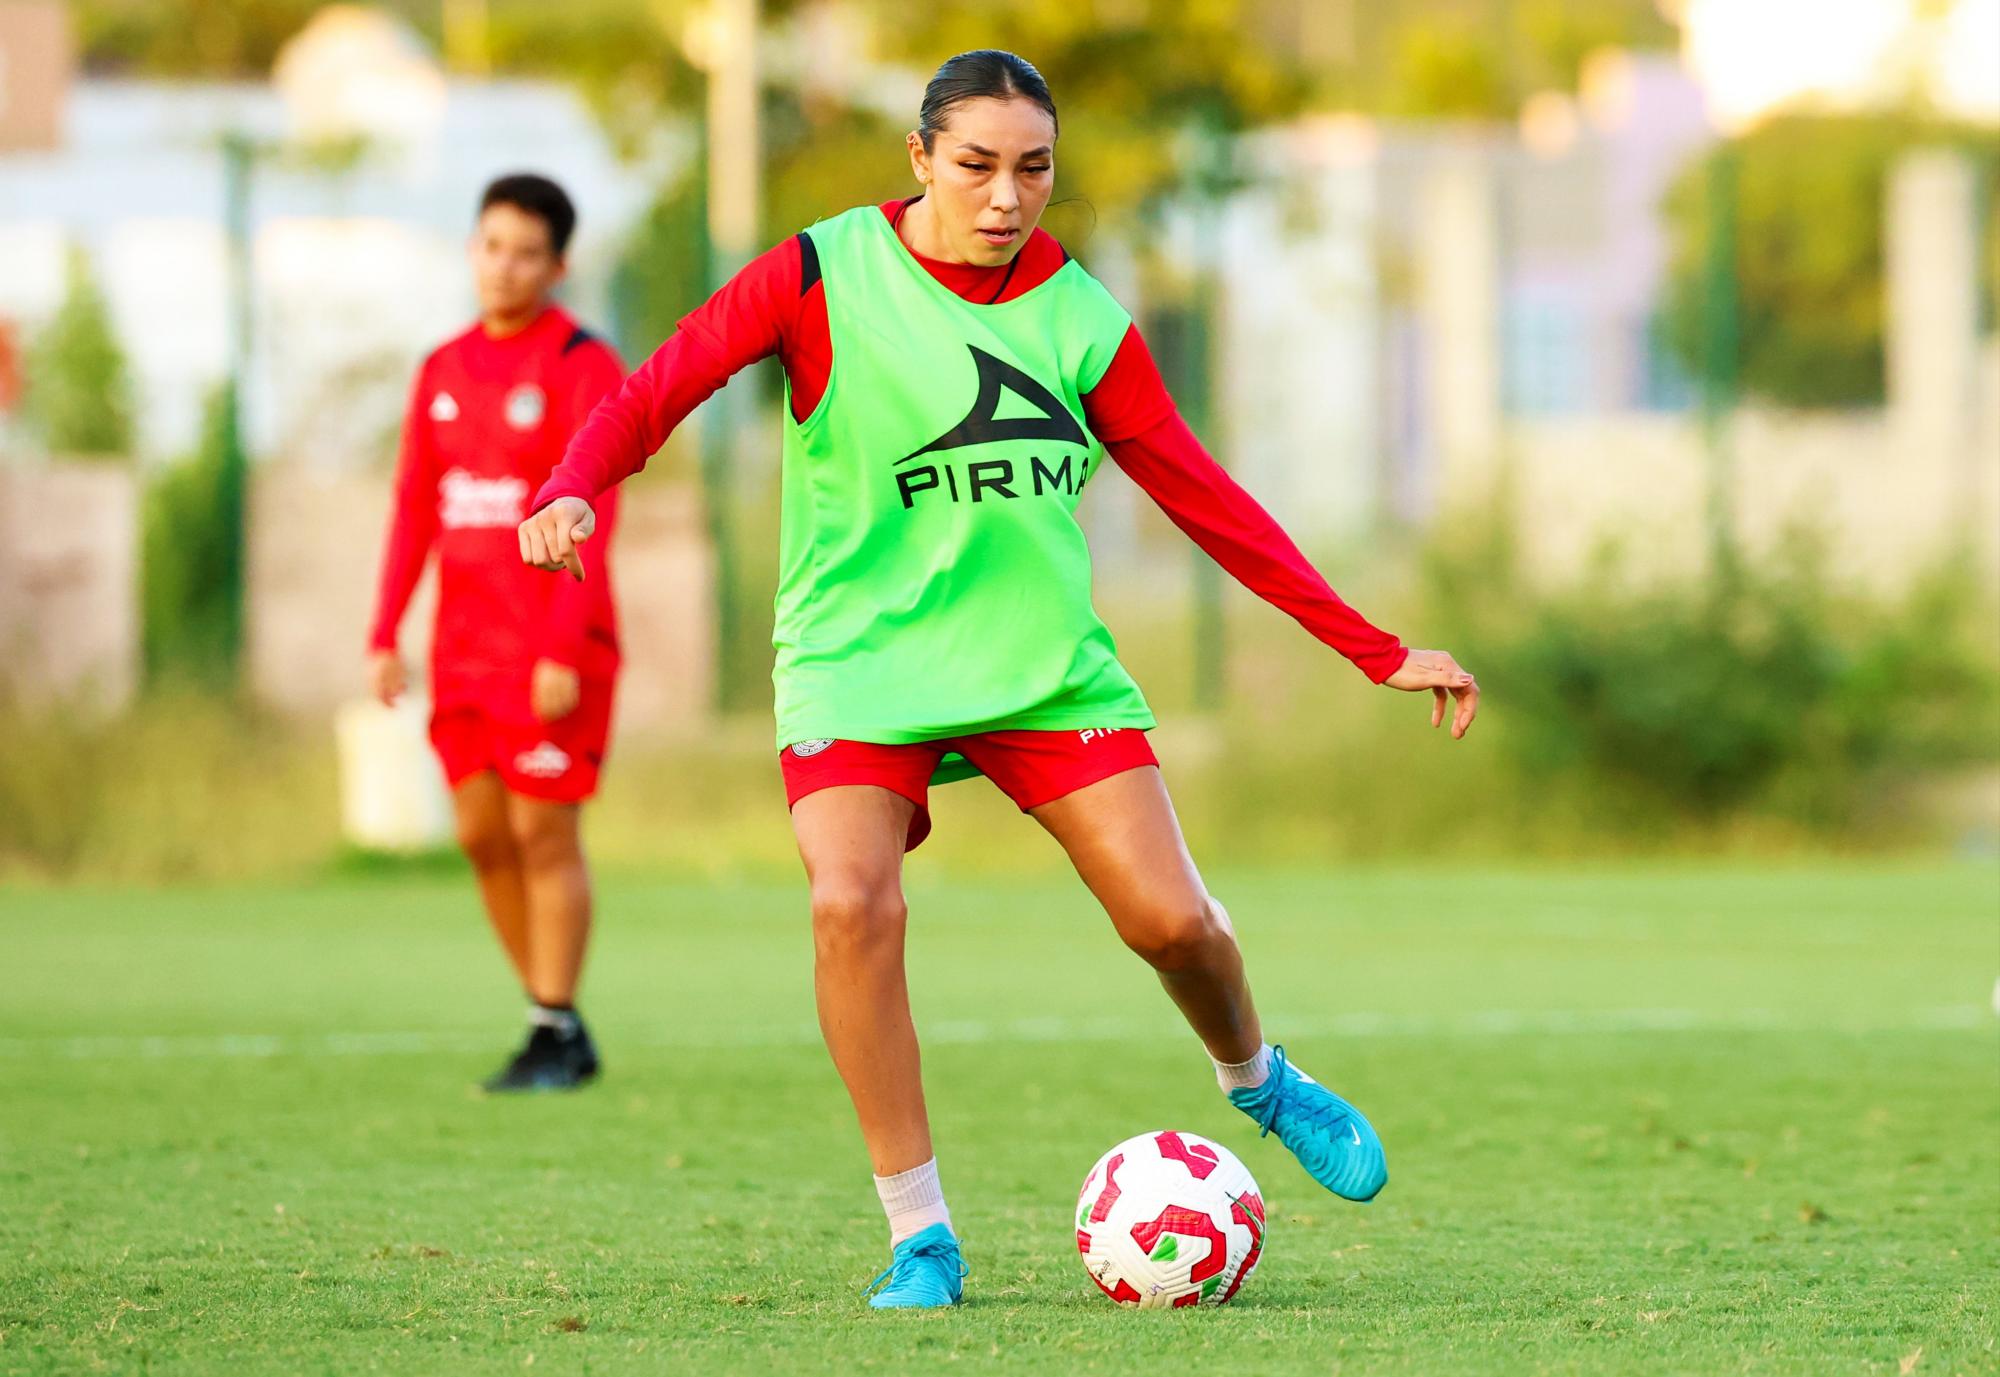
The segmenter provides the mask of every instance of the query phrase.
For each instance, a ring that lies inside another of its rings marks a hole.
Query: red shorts
[[[890,790],[916,804],[905,848],[912,851],[929,834],[928,787],[941,761],[954,751],[993,781],[1024,813],[1123,771],[1158,764],[1143,729],[1083,729],[998,731],[916,743],[882,744],[843,740],[806,741],[785,748],[779,753],[790,807],[816,790],[843,785],[873,785]]]
[[[595,794],[609,736],[614,682],[607,678],[584,678],[575,710],[555,722],[539,722],[517,700],[503,703],[464,698],[441,702],[431,717],[430,737],[452,788],[480,771],[495,770],[511,793],[552,802],[581,802]]]

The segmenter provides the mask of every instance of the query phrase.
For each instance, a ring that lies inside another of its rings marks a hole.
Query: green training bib
[[[780,576],[774,632],[777,745],[827,738],[901,744],[992,730],[1151,727],[1155,721],[1091,603],[1091,562],[1074,510],[1104,451],[1085,424],[1081,398],[1103,377],[1131,321],[1126,311],[1073,260],[1026,294],[1002,304],[969,303],[936,281],[905,249],[886,215],[867,205],[807,230],[820,264],[833,349],[826,395],[802,423],[786,407]]]

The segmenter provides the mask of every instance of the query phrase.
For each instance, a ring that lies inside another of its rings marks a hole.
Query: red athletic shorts
[[[819,740],[796,743],[779,752],[789,806],[823,788],[846,785],[873,785],[891,790],[916,804],[905,848],[912,851],[931,832],[927,789],[943,757],[955,751],[989,778],[1024,812],[1126,770],[1158,764],[1142,729],[998,731],[916,743],[882,744],[843,740]]]
[[[511,793],[552,802],[581,802],[595,794],[609,738],[614,681],[608,678],[584,678],[577,707],[555,722],[541,722],[527,708],[522,694],[509,692],[488,697],[453,697],[440,701],[430,721],[430,737],[452,788],[480,771],[495,770]]]

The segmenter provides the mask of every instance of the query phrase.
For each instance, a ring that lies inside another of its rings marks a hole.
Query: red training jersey
[[[593,502],[640,468],[687,415],[739,369],[775,353],[787,372],[795,419],[808,417],[825,391],[832,366],[832,347],[817,255],[807,236],[798,234],[759,256],[680,323],[679,329],[590,416],[535,499],[534,510],[567,495]],[[1380,683],[1399,669],[1409,653],[1396,637],[1374,626],[1338,597],[1272,517],[1209,455],[1182,420],[1135,325],[1128,331],[1103,378],[1083,399],[1088,425],[1118,464],[1194,542],[1250,590],[1286,612]],[[1012,300],[1046,281],[1069,259],[1056,239],[1038,228],[1009,264],[992,267],[916,258],[937,280],[970,302],[995,303]],[[914,198],[880,207],[895,224]]]
[[[529,512],[528,497],[548,479],[576,430],[598,402],[617,390],[624,371],[614,351],[553,305],[521,331],[496,339],[477,323],[433,352],[418,370],[405,421],[370,648],[393,649],[408,600],[434,548],[441,575],[431,667],[436,702],[493,688],[511,697],[523,695],[533,662],[544,657],[590,676],[610,676],[619,664],[613,594],[606,556],[616,519],[616,501],[596,505],[596,535],[584,546],[589,578],[552,577],[521,562],[516,528]]]

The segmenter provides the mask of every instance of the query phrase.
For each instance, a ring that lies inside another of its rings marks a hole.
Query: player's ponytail
[[[920,109],[918,132],[926,152],[932,151],[935,134],[944,127],[956,106],[979,98],[1008,99],[1019,97],[1029,100],[1047,112],[1053,124],[1057,119],[1056,107],[1047,83],[1034,65],[1012,52],[992,48],[959,53],[942,64],[927,86]]]

